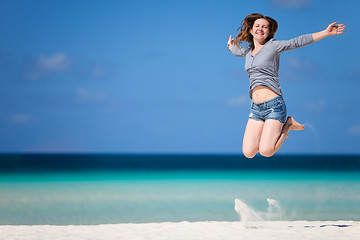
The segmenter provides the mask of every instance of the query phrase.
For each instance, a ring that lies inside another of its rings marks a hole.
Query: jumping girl
[[[303,130],[305,126],[297,122],[290,116],[286,118],[287,111],[278,79],[279,63],[280,53],[307,45],[317,41],[325,37],[342,34],[346,27],[342,24],[331,23],[325,30],[311,34],[307,34],[285,41],[280,41],[273,39],[278,27],[277,23],[273,18],[259,14],[250,14],[243,20],[239,29],[240,33],[234,40],[230,34],[228,42],[228,49],[236,56],[246,58],[245,63],[245,69],[249,76],[250,82],[250,88],[249,95],[251,99],[251,108],[243,139],[243,152],[246,157],[251,158],[255,156],[259,151],[261,155],[268,157],[272,156],[281,146],[288,134],[289,130]],[[250,46],[244,47],[239,45],[243,42],[248,42]]]

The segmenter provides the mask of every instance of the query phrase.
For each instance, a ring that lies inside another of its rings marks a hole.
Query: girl
[[[249,76],[250,82],[250,88],[249,95],[251,99],[251,108],[243,139],[243,152],[246,157],[251,158],[255,156],[259,151],[261,155],[268,157],[272,156],[281,146],[288,134],[289,130],[303,130],[305,126],[295,121],[293,117],[286,117],[286,106],[282,94],[278,79],[279,61],[280,53],[307,45],[317,41],[325,37],[340,34],[345,30],[345,26],[341,24],[332,23],[324,30],[316,33],[303,35],[287,41],[278,41],[273,38],[277,30],[278,24],[273,18],[259,14],[250,14],[243,20],[239,29],[240,33],[234,40],[230,34],[228,42],[228,49],[236,56],[246,58],[245,63],[245,69]],[[250,46],[246,47],[240,46],[240,42],[248,42]]]

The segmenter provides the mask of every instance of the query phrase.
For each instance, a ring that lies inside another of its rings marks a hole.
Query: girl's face
[[[268,21],[262,18],[260,18],[255,21],[253,26],[250,32],[255,40],[262,44],[265,43],[266,40],[269,35],[270,31],[270,25]]]

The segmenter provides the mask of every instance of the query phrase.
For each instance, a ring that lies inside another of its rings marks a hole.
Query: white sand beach
[[[273,239],[296,240],[313,239],[356,240],[360,239],[360,222],[348,221],[275,221],[249,222],[245,227],[243,222],[176,222],[130,224],[82,225],[56,226],[46,225],[22,226],[10,226],[4,225],[0,226],[0,239],[5,239],[9,240],[22,239],[33,240],[50,239],[54,240],[61,239],[104,239],[108,240],[115,239],[142,240],[181,240],[193,239],[200,240],[220,240],[245,239],[254,240]]]

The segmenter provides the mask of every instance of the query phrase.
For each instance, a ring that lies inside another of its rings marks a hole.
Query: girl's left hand
[[[342,34],[345,29],[345,25],[341,24],[336,25],[335,26],[336,22],[332,23],[325,29],[325,31],[326,33],[330,36],[341,34]]]

